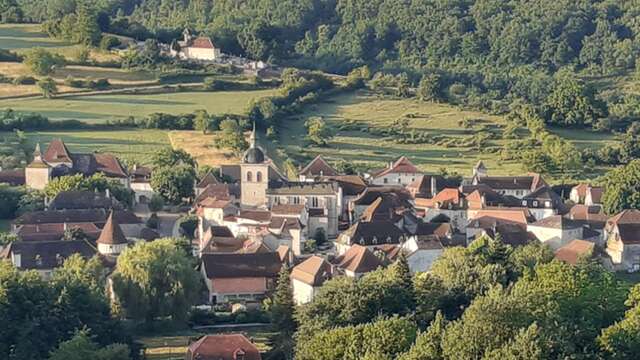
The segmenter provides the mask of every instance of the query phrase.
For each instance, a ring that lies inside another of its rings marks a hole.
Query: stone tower
[[[473,169],[473,176],[476,177],[486,177],[488,173],[488,171],[486,167],[482,161],[480,159],[476,165]]]
[[[256,207],[265,206],[267,202],[266,193],[269,181],[269,164],[266,160],[264,152],[256,143],[256,132],[255,123],[250,138],[250,148],[245,152],[240,165],[241,171],[241,205],[248,207]]]
[[[117,256],[128,247],[128,242],[123,232],[118,223],[114,218],[114,211],[111,212],[105,224],[99,237],[96,241],[99,253],[103,255]]]
[[[39,190],[43,190],[48,183],[51,177],[51,167],[43,161],[42,155],[39,144],[36,144],[33,161],[25,168],[25,181],[26,185],[30,188]]]

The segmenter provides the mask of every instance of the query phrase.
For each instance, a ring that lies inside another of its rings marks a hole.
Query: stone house
[[[374,185],[391,185],[404,187],[416,181],[422,173],[407,157],[403,156],[394,162],[389,163],[388,167],[381,169],[370,174],[370,183]]]
[[[301,263],[293,267],[291,274],[292,287],[294,300],[297,305],[302,305],[311,302],[325,281],[331,278],[332,274],[332,266],[322,257],[314,255],[308,258]]]
[[[210,38],[205,36],[193,36],[189,30],[185,29],[183,32],[183,41],[173,41],[170,46],[170,55],[177,58],[184,60],[213,61],[220,59],[222,54],[220,48],[215,47]]]
[[[606,240],[606,252],[611,259],[612,266],[616,270],[621,270],[630,272],[634,272],[640,270],[640,210],[625,210],[608,220],[604,229],[604,237]]]
[[[278,253],[274,252],[267,253],[229,254],[203,254],[201,258],[200,269],[209,293],[208,298],[210,303],[215,304],[241,302],[259,302],[269,294],[275,287],[275,282],[282,265]]]
[[[554,215],[527,225],[527,230],[534,234],[540,242],[549,245],[552,249],[556,250],[566,245],[573,240],[579,239],[583,239],[583,228],[581,224],[572,220],[559,215]]]

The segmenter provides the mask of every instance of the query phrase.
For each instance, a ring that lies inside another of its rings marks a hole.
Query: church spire
[[[250,148],[256,148],[256,126],[254,121],[253,123],[253,127],[252,132],[250,136]]]

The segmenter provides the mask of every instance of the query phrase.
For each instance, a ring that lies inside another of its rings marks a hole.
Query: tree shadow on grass
[[[140,96],[145,96],[143,95],[132,95],[129,98],[113,97],[106,95],[102,95],[102,97],[68,97],[67,99],[74,101],[90,102],[122,104],[135,105],[148,105],[171,106],[181,106],[196,105],[196,103],[187,101],[165,100],[143,99],[137,98]]]

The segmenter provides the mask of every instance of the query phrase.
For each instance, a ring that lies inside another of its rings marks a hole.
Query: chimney
[[[16,268],[20,268],[21,266],[21,255],[19,252],[15,252],[15,251],[11,253],[11,260],[13,264]]]
[[[105,190],[105,196],[108,198],[112,197],[110,196],[110,192],[108,188]]]
[[[67,231],[68,227],[67,222],[64,222],[63,225],[63,231]]]
[[[431,175],[431,197],[433,198],[437,194],[436,181],[435,176],[433,175]]]
[[[389,168],[391,169],[393,167],[393,163],[391,160],[388,165]]]
[[[137,169],[137,164],[134,164],[133,167],[133,171],[136,171]]]

